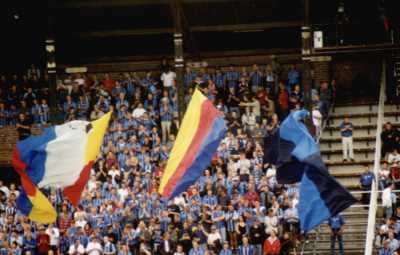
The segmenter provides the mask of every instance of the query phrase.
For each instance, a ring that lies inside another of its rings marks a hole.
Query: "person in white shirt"
[[[50,241],[50,245],[52,250],[55,252],[58,250],[59,240],[60,236],[59,229],[52,224],[50,224],[46,231],[45,231],[48,236],[49,234]]]
[[[391,184],[383,190],[382,195],[382,206],[385,208],[386,218],[387,219],[391,218],[393,214],[392,205],[392,191],[394,188],[394,184]]]
[[[178,244],[180,245],[177,245],[176,252],[172,255],[185,255],[185,253],[184,253],[182,245]]]
[[[132,115],[134,118],[138,118],[142,117],[142,115],[147,111],[144,108],[142,103],[139,103],[137,107],[136,107],[132,113]]]
[[[322,121],[322,115],[319,110],[318,106],[314,106],[313,108],[312,115],[312,120],[313,124],[315,127],[315,140],[316,138],[317,142],[321,135]]]
[[[127,184],[124,182],[123,182],[120,189],[118,189],[118,194],[119,200],[122,202],[126,200],[124,199],[128,196],[129,192],[128,187],[127,189]]]
[[[251,109],[252,107],[255,116],[257,117],[255,118],[260,118],[261,114],[261,109],[260,102],[254,97],[256,96],[252,96],[250,101],[248,102],[243,102],[238,105],[246,107],[246,111]]]
[[[244,151],[243,150],[240,154],[240,157],[237,163],[237,167],[239,171],[241,181],[246,181],[246,183],[249,179],[251,163],[246,157],[246,155]]]
[[[161,78],[160,78],[163,83],[163,87],[166,88],[172,88],[175,84],[176,77],[176,73],[169,69],[167,71],[162,73]]]
[[[246,108],[246,112],[243,116],[242,114],[242,123],[245,127],[246,131],[252,131],[254,129],[256,122],[256,116],[253,112],[252,108]]]
[[[220,247],[221,243],[221,236],[220,234],[217,230],[216,226],[213,225],[211,228],[211,233],[206,232],[203,227],[202,225],[201,227],[203,232],[207,237],[207,244],[212,247]]]
[[[388,157],[388,163],[391,164],[395,162],[399,162],[400,160],[400,152],[399,154],[397,149],[393,149],[395,150],[389,154]]]
[[[85,252],[84,246],[81,244],[79,239],[76,239],[74,243],[70,245],[68,252],[68,254],[73,255],[83,255]]]
[[[384,190],[387,185],[387,184],[389,180],[390,174],[390,170],[386,161],[385,160],[382,165],[378,175],[379,177],[379,188],[382,190]]]
[[[268,211],[268,215],[266,216],[264,221],[266,229],[265,232],[270,235],[271,231],[278,231],[278,218],[275,214],[273,209],[269,209]]]
[[[89,255],[98,255],[102,254],[103,251],[102,246],[99,241],[96,237],[93,237],[91,241],[88,244],[86,248],[86,253]]]

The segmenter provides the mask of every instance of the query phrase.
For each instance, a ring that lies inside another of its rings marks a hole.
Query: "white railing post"
[[[374,166],[373,171],[375,176],[375,180],[371,188],[370,203],[369,208],[368,219],[368,223],[365,247],[365,255],[373,255],[373,246],[375,235],[375,227],[377,210],[378,204],[378,183],[379,177],[378,175],[380,167],[381,153],[381,135],[384,117],[385,96],[386,78],[386,64],[383,60],[382,67],[382,73],[380,85],[379,99],[378,112],[377,124],[376,137],[375,149]]]

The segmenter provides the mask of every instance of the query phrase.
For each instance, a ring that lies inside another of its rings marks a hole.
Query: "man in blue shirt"
[[[343,162],[345,162],[350,159],[352,161],[354,161],[353,144],[353,125],[350,121],[348,117],[345,117],[343,122],[341,123],[340,128],[342,140],[343,152]]]
[[[338,240],[339,246],[339,253],[340,255],[344,255],[343,244],[342,236],[343,232],[343,226],[345,223],[343,216],[339,215],[338,215],[331,217],[328,222],[329,225],[331,229],[331,254],[334,255],[335,253],[335,247],[336,239]]]
[[[392,255],[393,253],[392,249],[389,247],[390,241],[391,240],[386,240],[383,242],[383,246],[379,251],[379,255]]]
[[[224,242],[223,248],[220,252],[219,255],[232,255],[232,250],[231,250],[228,242],[226,242],[228,241]]]
[[[360,185],[362,190],[366,192],[369,192],[371,189],[372,184],[374,179],[375,179],[374,175],[370,169],[368,164],[366,164],[364,173],[360,176]],[[362,194],[362,198],[361,200],[363,205],[368,205],[370,200],[370,193],[364,193]],[[365,208],[368,209],[368,207]]]
[[[247,237],[245,235],[242,239],[242,245],[239,246],[239,255],[254,255],[254,248],[253,246],[249,244],[249,241]]]

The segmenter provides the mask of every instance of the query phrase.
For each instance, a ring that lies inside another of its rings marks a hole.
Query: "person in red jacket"
[[[270,232],[270,236],[265,240],[264,245],[264,255],[279,255],[281,247],[280,242],[281,241],[277,238],[275,230],[271,230]]]
[[[284,119],[288,113],[289,103],[289,96],[288,92],[285,87],[285,85],[281,82],[279,83],[278,100],[278,114],[280,118],[280,119]]]
[[[39,228],[39,233],[37,237],[37,250],[39,255],[47,255],[50,249],[50,238],[48,234],[46,234],[44,225]]]

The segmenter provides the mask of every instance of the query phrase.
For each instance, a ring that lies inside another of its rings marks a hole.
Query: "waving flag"
[[[291,113],[284,121],[279,129],[274,136],[266,140],[265,151],[265,161],[277,165],[277,178],[279,183],[288,183],[301,182],[299,192],[300,197],[298,207],[301,229],[307,232],[331,217],[336,215],[351,205],[356,202],[355,198],[329,174],[322,160],[318,146],[302,121],[309,113],[304,110]]]
[[[44,223],[54,222],[56,217],[56,212],[48,200],[39,189],[47,187],[63,189],[63,193],[70,201],[73,205],[78,206],[81,194],[90,176],[90,170],[98,154],[111,116],[111,111],[99,119],[93,122],[81,121],[73,121],[57,126],[46,128],[42,134],[38,136],[32,136],[17,143],[13,152],[13,157],[12,162],[15,169],[20,176],[23,190],[17,200],[17,205],[20,210],[32,220]]]
[[[211,101],[206,98],[201,92],[196,89],[190,102],[184,117],[166,167],[162,177],[159,189],[159,193],[166,198],[172,198],[183,192],[198,179],[209,164],[221,141],[224,137],[227,128],[223,116],[214,106]]]

